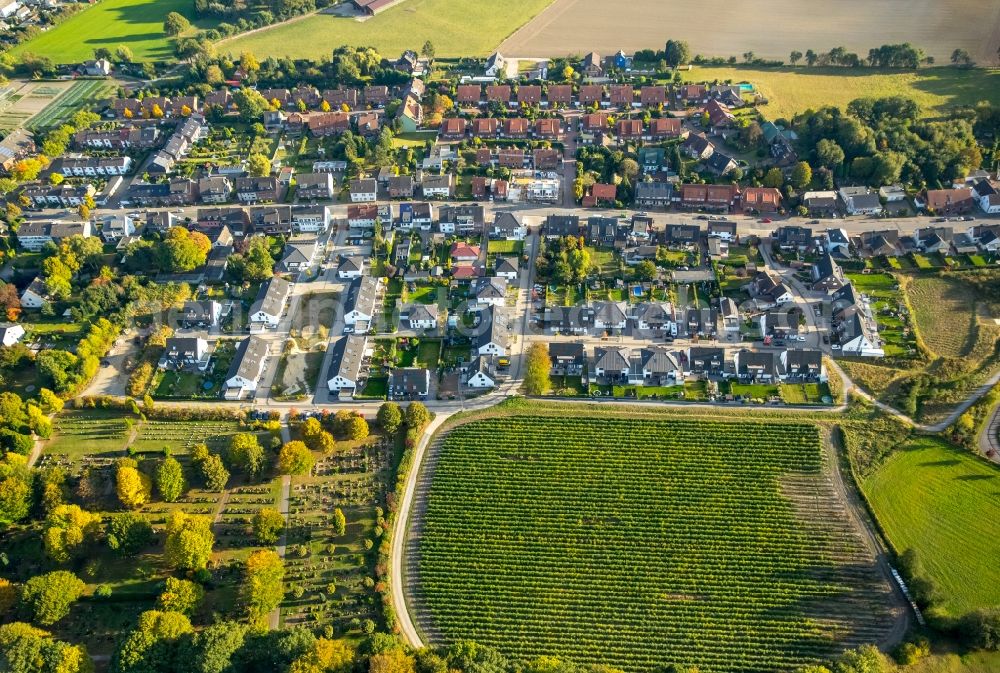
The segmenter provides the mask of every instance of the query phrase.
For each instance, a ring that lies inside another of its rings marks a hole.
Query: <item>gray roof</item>
[[[641,349],[640,354],[640,358],[643,370],[648,371],[655,375],[667,374],[678,371],[680,367],[676,358],[673,353],[662,347],[650,347]]]
[[[423,304],[416,303],[404,305],[401,310],[401,318],[403,315],[408,322],[414,322],[438,319],[438,307],[433,304]]]
[[[262,311],[269,315],[280,316],[284,307],[284,303],[290,290],[290,282],[278,277],[273,277],[265,284],[261,286],[256,299],[250,310],[250,315]]]
[[[491,305],[481,313],[480,331],[476,338],[475,342],[477,349],[490,343],[494,343],[505,348],[509,346],[510,340],[510,335],[508,327],[508,318],[505,310]]]
[[[475,281],[474,293],[477,298],[505,298],[507,289],[507,279],[502,277],[480,277]]]
[[[429,370],[425,368],[402,368],[392,370],[389,386],[394,395],[401,394],[405,394],[423,396],[428,394],[429,388]]]
[[[327,377],[327,381],[339,376],[353,382],[357,382],[359,377],[362,362],[367,344],[367,337],[363,335],[356,335],[352,334],[338,339],[332,344],[332,355]]]
[[[364,266],[365,257],[361,255],[356,255],[352,256],[343,257],[338,270],[345,271],[361,271]]]
[[[348,299],[345,306],[345,311],[349,313],[356,310],[363,314],[370,316],[374,316],[376,295],[378,290],[378,282],[376,278],[366,276],[353,280],[350,287]]]
[[[226,381],[237,375],[247,380],[256,381],[262,373],[264,363],[268,354],[269,348],[268,342],[258,336],[254,335],[243,340],[240,344],[226,376]]]
[[[624,348],[614,347],[610,348],[598,347],[595,350],[595,369],[599,369],[617,371],[628,369],[630,359],[628,350]]]
[[[495,263],[495,273],[518,273],[519,269],[518,259],[515,257],[497,257]]]

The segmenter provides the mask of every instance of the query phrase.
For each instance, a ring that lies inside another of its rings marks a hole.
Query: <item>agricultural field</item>
[[[1000,557],[1000,541],[995,534],[997,521],[1000,517],[1000,501],[997,497],[1000,471],[996,466],[934,438],[920,438],[904,446],[860,484],[896,552],[914,549],[926,573],[940,589],[943,597],[941,608],[948,616],[959,616],[975,609],[1000,606],[1000,585],[996,581],[995,560]]]
[[[946,62],[953,49],[963,47],[980,63],[995,62],[1000,33],[1000,6],[987,7],[976,0],[956,0],[946,3],[911,3],[904,0],[874,0],[866,4],[863,17],[849,4],[822,7],[822,20],[817,20],[816,6],[794,0],[767,0],[750,4],[735,4],[713,19],[710,30],[703,30],[704,5],[696,0],[673,0],[669,3],[650,0],[628,3],[609,3],[598,0],[559,0],[504,42],[500,49],[505,55],[527,57],[581,54],[594,50],[609,55],[622,48],[627,53],[643,48],[662,49],[666,38],[688,40],[694,55],[739,57],[746,51],[767,59],[786,59],[791,49],[825,51],[838,45],[866,56],[868,49],[887,43],[910,42],[923,48],[940,63]],[[837,26],[838,37],[832,37],[830,27]]]
[[[102,0],[101,2],[81,11],[47,31],[12,50],[15,55],[26,52],[48,57],[57,63],[76,63],[92,58],[94,49],[104,47],[114,51],[120,44],[131,48],[135,61],[170,61],[174,59],[172,39],[163,33],[163,20],[169,12],[179,12],[201,28],[211,27],[215,21],[195,21],[192,3],[180,0]]]
[[[791,670],[862,642],[881,641],[890,626],[891,593],[824,471],[824,453],[818,428],[804,423],[772,423],[609,416],[597,418],[517,416],[470,421],[445,434],[431,463],[423,517],[412,534],[407,578],[420,628],[433,643],[472,639],[515,657],[554,656],[581,663],[604,664],[632,672],[673,664],[714,672]]]
[[[906,284],[906,291],[915,314],[916,325],[922,338],[930,350],[940,357],[965,357],[971,355],[979,332],[976,310],[977,299],[973,288],[959,279],[941,276],[916,276]]]
[[[52,106],[54,100],[73,87],[74,83],[66,81],[55,81],[43,82],[14,80],[10,82],[0,90],[0,131],[8,132],[25,125],[28,120]]]
[[[41,112],[33,117],[26,123],[26,127],[33,131],[55,127],[69,120],[74,113],[82,108],[93,107],[104,99],[112,97],[116,85],[113,81],[105,80],[78,80],[73,83],[69,90],[59,96]]]
[[[248,49],[259,57],[284,57],[314,59],[328,57],[334,45],[371,46],[387,57],[395,57],[406,49],[418,49],[427,40],[432,40],[438,57],[486,57],[508,36],[550,4],[553,0],[511,0],[504,4],[503,11],[498,11],[495,5],[484,0],[408,0],[364,21],[322,13],[292,22],[278,25],[244,37],[239,37],[219,43],[219,52],[237,55]]]

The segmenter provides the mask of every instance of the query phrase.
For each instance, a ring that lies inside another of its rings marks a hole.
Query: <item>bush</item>
[[[964,641],[971,647],[988,650],[1000,650],[1000,608],[978,610],[963,617],[959,625],[959,631]]]

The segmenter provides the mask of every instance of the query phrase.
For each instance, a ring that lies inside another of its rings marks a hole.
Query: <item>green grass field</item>
[[[1000,103],[1000,69],[963,69],[939,67],[927,68],[914,72],[887,72],[833,68],[809,68],[701,67],[696,66],[683,74],[685,79],[694,81],[719,80],[747,81],[753,83],[770,102],[760,108],[767,119],[789,118],[796,113],[829,105],[845,107],[852,100],[863,97],[905,96],[914,99],[921,107],[925,115],[934,115],[953,105],[973,105],[982,99]]]
[[[82,11],[13,50],[14,55],[29,52],[49,57],[58,63],[76,63],[92,57],[94,49],[101,47],[109,48],[113,52],[120,45],[128,45],[137,61],[158,60],[170,60],[174,58],[172,43],[163,32],[163,20],[168,13],[177,12],[194,21],[193,3],[188,0],[100,0],[102,1]],[[214,22],[199,22],[199,27],[210,27]]]
[[[978,607],[1000,607],[1000,584],[996,580],[996,559],[1000,557],[1000,539],[996,534],[996,523],[1000,516],[1000,500],[996,497],[1000,482],[1000,469],[963,451],[951,447],[939,440],[925,438],[914,442],[888,459],[862,486],[893,546],[900,552],[910,548],[915,550],[926,572],[940,588],[944,597],[942,607],[947,613],[958,616]]]
[[[388,57],[394,57],[406,49],[419,49],[425,40],[431,40],[439,57],[486,56],[508,36],[550,4],[552,0],[509,0],[501,9],[486,0],[408,0],[366,21],[320,14],[219,44],[220,53],[238,54],[247,49],[262,58],[266,56],[317,59],[323,56],[328,57],[336,45],[372,46]]]
[[[866,551],[823,475],[819,434],[814,426],[799,423],[719,422],[712,420],[514,416],[471,421],[445,435],[433,476],[418,551],[417,614],[429,614],[427,626],[447,642],[469,638],[521,659],[547,655],[584,664],[602,664],[631,672],[652,670],[669,663],[713,672],[794,670],[857,642],[878,641],[884,634],[889,587],[880,580]]]

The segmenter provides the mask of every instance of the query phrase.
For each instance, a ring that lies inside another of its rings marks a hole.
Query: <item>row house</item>
[[[127,174],[133,164],[130,156],[120,156],[118,157],[65,157],[58,159],[52,172],[68,176],[81,177],[114,176]]]
[[[49,221],[45,222],[32,221],[28,220],[22,223],[17,233],[18,243],[20,247],[33,252],[38,252],[50,243],[58,246],[64,240],[73,236],[89,237],[93,235],[93,228],[90,221],[74,222]]]
[[[52,207],[59,207],[66,208],[77,207],[83,203],[88,196],[93,197],[97,191],[92,184],[80,185],[69,185],[64,183],[58,186],[48,185],[38,185],[28,186],[23,189],[22,194],[31,201],[33,207],[39,208]]]
[[[332,173],[303,173],[296,176],[296,197],[300,200],[329,200],[334,198],[336,192]]]
[[[250,204],[262,202],[273,202],[278,200],[278,180],[273,176],[265,176],[263,177],[239,177],[233,183],[239,202]]]

